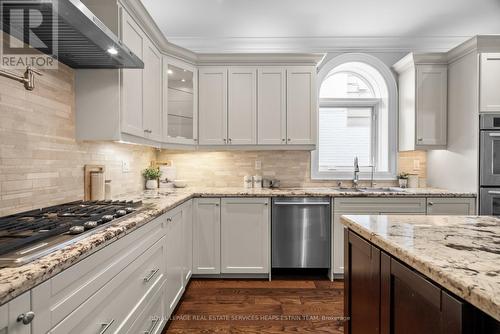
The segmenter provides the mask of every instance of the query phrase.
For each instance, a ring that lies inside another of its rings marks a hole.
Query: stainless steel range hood
[[[45,45],[52,45],[53,39],[57,39],[57,51],[55,57],[61,62],[73,68],[84,69],[105,69],[128,68],[144,68],[144,63],[120,41],[118,37],[107,27],[79,0],[55,0],[50,3],[42,2],[35,4],[31,1],[26,4],[26,8],[35,8],[50,17],[50,12],[54,13],[53,19],[57,19],[57,35],[50,29],[42,29],[37,31],[36,35]],[[18,19],[21,23],[17,22],[18,26],[26,24],[21,15]],[[14,19],[11,14],[10,20]],[[16,2],[18,7],[20,2]],[[9,26],[13,26],[12,22]]]

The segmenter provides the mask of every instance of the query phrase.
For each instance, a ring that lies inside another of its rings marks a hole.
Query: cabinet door
[[[245,67],[240,68],[232,67],[229,69],[228,88],[228,143],[238,145],[253,145],[257,143],[257,127],[256,129],[257,117],[256,107],[257,101],[257,96],[256,91],[257,87],[256,77],[257,69],[252,67],[247,68]]]
[[[133,135],[142,137],[144,136],[143,119],[143,69],[122,69],[122,106],[121,110],[122,116],[121,124],[122,132]],[[122,11],[122,40],[125,45],[140,58],[144,61],[143,52],[146,38],[140,27],[136,23],[123,9]]]
[[[194,200],[193,239],[193,274],[220,274],[220,199],[211,199],[202,198]]]
[[[500,112],[500,53],[481,53],[480,70],[480,112]]]
[[[31,309],[30,304],[30,292],[26,292],[0,307],[0,333],[5,334],[27,334],[31,333],[31,323],[25,324],[21,321],[17,321],[18,317],[23,314],[27,317],[27,312],[30,312]]]
[[[447,138],[447,65],[418,65],[416,68],[416,145],[426,145],[445,146]]]
[[[221,273],[269,273],[270,243],[270,218],[269,199],[251,198],[237,198],[233,199],[221,199]]]
[[[315,86],[316,78],[316,71],[314,67],[296,67],[291,67],[287,68],[287,144],[311,145],[315,144],[316,136],[316,90]]]
[[[166,237],[167,243],[166,279],[167,283],[166,289],[167,303],[167,310],[169,315],[172,313],[181,297],[183,290],[184,249],[183,238],[183,213],[180,207],[172,211],[168,216],[167,221],[168,226],[167,227]]]
[[[258,144],[269,145],[273,145],[286,144],[286,82],[285,69],[281,67],[265,67],[258,70],[258,118]]]
[[[219,68],[199,68],[199,75],[199,143],[202,145],[224,145],[227,141],[227,68]]]
[[[427,215],[475,215],[475,198],[427,198]]]
[[[191,276],[192,272],[193,248],[193,202],[189,201],[184,205],[182,209],[183,213],[183,228],[184,250],[184,286],[186,286]]]
[[[380,250],[362,238],[347,229],[344,229],[345,245],[345,258],[344,303],[345,307],[344,312],[345,317],[350,317],[351,321],[345,323],[346,325],[345,332],[351,334],[358,334],[370,333],[375,334],[380,333]]]
[[[145,65],[143,73],[143,92],[144,96],[143,105],[143,123],[145,137],[152,140],[161,141],[162,139],[162,58],[159,50],[147,39],[145,40],[144,57],[144,61]]]

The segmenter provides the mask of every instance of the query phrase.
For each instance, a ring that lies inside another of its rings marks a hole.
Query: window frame
[[[377,98],[344,98],[340,99],[330,98],[320,99],[319,108],[372,108],[371,133],[371,161],[369,166],[364,166],[360,165],[360,170],[364,167],[376,167],[376,162],[378,155],[378,149],[379,135],[378,122],[379,104],[381,103],[381,99]],[[349,166],[337,166],[341,169],[334,169],[326,171],[319,171],[319,146],[318,149],[317,170],[321,173],[338,173],[345,172],[351,173],[353,172],[344,170]],[[318,144],[319,142],[319,136],[318,138]]]
[[[388,95],[387,99],[382,97],[384,108],[387,108],[388,125],[388,144],[388,171],[382,172],[375,172],[373,175],[374,180],[395,180],[397,173],[397,164],[398,140],[397,136],[398,122],[398,94],[396,81],[394,75],[388,66],[376,57],[368,54],[360,53],[346,53],[332,57],[322,65],[318,72],[318,82],[317,89],[319,105],[321,105],[321,99],[319,99],[322,82],[328,77],[335,68],[345,63],[354,62],[359,62],[364,63],[372,67],[379,72],[386,86]],[[338,171],[322,172],[319,171],[319,147],[311,153],[311,180],[353,180],[353,172]],[[359,175],[361,180],[370,180],[372,176],[371,171],[361,171]],[[317,131],[317,142],[319,146],[319,131]],[[319,111],[316,119],[319,128]],[[334,98],[333,100],[340,101],[344,100]],[[367,98],[354,98],[360,100]]]

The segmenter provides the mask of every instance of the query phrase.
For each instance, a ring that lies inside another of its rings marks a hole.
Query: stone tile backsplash
[[[106,178],[112,179],[112,194],[117,195],[142,189],[144,184],[140,171],[149,165],[156,153],[154,149],[145,147],[107,142],[76,142],[75,138],[74,107],[74,75],[73,70],[61,64],[58,70],[43,71],[43,76],[36,78],[36,88],[32,91],[26,91],[20,83],[0,76],[0,216],[50,205],[83,199],[83,165],[88,164],[102,164],[106,166]],[[130,173],[122,173],[122,160],[130,161]]]

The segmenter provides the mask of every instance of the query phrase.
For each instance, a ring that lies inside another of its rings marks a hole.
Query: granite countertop
[[[195,197],[266,197],[289,196],[321,196],[344,197],[423,197],[427,196],[438,197],[475,197],[475,193],[459,193],[436,189],[407,189],[403,192],[393,193],[374,192],[370,193],[362,193],[330,188],[294,188],[270,189],[218,188],[200,187],[196,188],[172,189],[163,189],[130,194],[116,199],[142,200],[144,204],[149,204],[144,210],[132,216],[122,218],[105,229],[99,231],[77,242],[20,267],[0,269],[0,305],[5,303],[17,296],[41,283],[112,242],[117,240],[139,227],[188,200]]]
[[[342,223],[350,229],[445,288],[496,319],[500,322],[500,219],[492,217],[436,216],[360,216],[348,215],[342,217]]]

